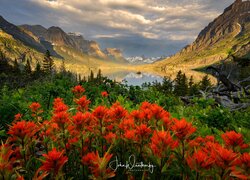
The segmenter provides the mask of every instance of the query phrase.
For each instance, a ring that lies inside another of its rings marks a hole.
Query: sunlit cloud
[[[171,41],[173,47],[174,41],[178,41],[179,48],[183,47],[188,43],[194,41],[198,34],[206,25],[223,12],[224,9],[235,0],[161,0],[94,0],[21,0],[1,0],[0,12],[6,19],[18,24],[40,24],[48,27],[53,25],[62,27],[66,32],[81,32],[86,39],[93,38],[98,41],[103,45],[103,38],[107,38],[130,37],[136,41],[136,37],[149,40],[158,40],[166,42],[166,49]],[[115,46],[119,47],[120,43]],[[122,44],[124,42],[118,41]],[[180,46],[180,40],[182,43]],[[156,52],[156,54],[161,52]]]

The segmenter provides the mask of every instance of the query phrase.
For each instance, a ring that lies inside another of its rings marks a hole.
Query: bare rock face
[[[90,55],[92,56],[99,57],[103,59],[106,59],[107,57],[102,51],[100,48],[98,43],[94,41],[87,41],[86,45],[84,50]]]
[[[124,63],[128,63],[124,57],[122,51],[120,49],[114,48],[106,48],[104,51],[104,52],[108,57],[108,58],[112,60],[116,60],[116,62]]]
[[[116,59],[122,59],[123,57],[122,51],[120,49],[112,48],[107,48],[104,50],[105,54],[111,58]]]
[[[195,51],[204,49],[217,43],[228,35],[235,36],[242,34],[243,34],[246,29],[246,23],[250,23],[250,1],[248,1],[236,0],[233,4],[224,10],[224,13],[217,18],[201,31],[196,40],[190,45],[184,48],[180,53],[181,54],[192,51]]]
[[[74,47],[74,43],[73,39],[68,36],[67,33],[65,33],[62,29],[58,27],[53,26],[48,29],[46,34],[44,38],[55,45],[61,46],[65,45],[66,46]]]

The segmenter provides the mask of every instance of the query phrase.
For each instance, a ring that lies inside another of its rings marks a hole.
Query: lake
[[[122,83],[129,85],[137,86],[141,86],[144,83],[150,83],[158,81],[156,82],[162,82],[163,78],[160,76],[155,75],[147,73],[142,73],[138,74],[138,73],[131,72],[127,75],[126,75],[122,81]]]

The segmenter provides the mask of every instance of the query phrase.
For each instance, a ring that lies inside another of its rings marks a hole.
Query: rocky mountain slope
[[[196,67],[204,66],[215,63],[223,59],[227,58],[229,54],[236,54],[240,52],[240,56],[248,56],[250,49],[250,1],[236,0],[233,4],[225,9],[223,13],[201,31],[196,40],[191,44],[187,46],[178,53],[170,58],[155,64],[157,67],[174,66],[182,65]]]
[[[110,59],[117,61],[121,63],[128,63],[128,61],[124,58],[121,50],[120,49],[112,48],[106,48],[104,51],[104,52],[108,57]]]
[[[36,36],[43,40],[50,42],[53,46],[66,46],[74,49],[85,54],[87,54],[91,56],[100,58],[105,59],[109,59],[110,56],[103,51],[101,49],[98,43],[94,41],[90,41],[85,39],[82,35],[74,33],[68,33],[64,32],[61,28],[53,26],[47,29],[42,26],[38,25],[20,25],[21,28],[31,32]],[[113,58],[114,57],[110,58],[113,59]],[[120,60],[120,59],[121,58],[117,59]]]
[[[1,16],[0,17],[0,29],[11,35],[16,39],[22,41],[25,45],[30,46],[37,50],[41,52],[45,52],[46,50],[43,45],[41,45],[38,39],[30,35],[25,31],[19,28],[13,24],[12,24],[7,21]]]

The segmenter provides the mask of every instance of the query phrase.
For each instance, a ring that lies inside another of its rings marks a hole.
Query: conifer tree
[[[35,69],[35,73],[34,71],[35,76],[37,76],[38,77],[42,72],[41,66],[39,62],[37,62]]]
[[[31,69],[30,61],[28,59],[26,63],[24,70],[25,68],[25,73],[30,74],[31,74],[32,70]]]
[[[53,69],[54,65],[54,62],[52,58],[51,57],[49,50],[47,50],[45,54],[45,56],[43,60],[43,70],[46,72],[50,72],[51,73]]]
[[[0,51],[0,73],[3,72],[7,72],[9,70],[9,66],[10,66],[8,63],[7,59],[2,51]]]
[[[16,58],[14,61],[13,68],[13,72],[19,74],[20,72],[19,64],[18,63]]]
[[[186,76],[184,72],[183,74],[180,70],[177,74],[176,78],[175,79],[175,84],[174,93],[179,96],[184,96],[188,94],[188,81]]]
[[[92,70],[91,69],[90,76],[88,78],[89,83],[90,82],[94,81],[94,74]]]
[[[199,88],[203,91],[207,90],[211,88],[212,84],[208,76],[209,75],[205,75],[202,79],[200,83],[200,84]]]
[[[99,69],[97,74],[96,78],[99,84],[100,83],[102,82],[102,76],[101,69]]]
[[[39,62],[37,62],[35,70],[37,72],[41,72],[41,66]]]
[[[199,88],[198,84],[194,82],[193,76],[191,76],[189,80],[189,95],[192,95],[190,96],[198,94],[199,92]]]

